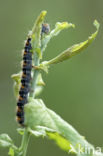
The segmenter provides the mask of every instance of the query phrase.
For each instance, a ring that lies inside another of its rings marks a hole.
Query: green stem
[[[22,152],[22,155],[20,156],[26,156],[27,149],[29,141],[30,135],[30,133],[29,133],[27,128],[25,128],[24,134],[22,138],[22,144],[21,142],[20,152]],[[34,69],[33,76],[31,84],[31,91],[29,96],[31,97],[35,97],[35,95],[36,83],[39,72],[39,70]],[[34,64],[37,66],[38,65],[40,61],[38,56],[36,52],[35,51],[34,58]]]
[[[46,13],[46,11],[42,11],[40,15],[37,19],[32,30],[32,46],[33,50],[34,54],[33,57],[34,55],[34,66],[38,66],[39,65],[40,59],[37,52],[34,52],[36,48],[37,49],[40,48],[41,42],[40,44],[41,40],[41,30],[42,24],[44,20]],[[23,138],[22,136],[22,141],[18,155],[19,156],[26,156],[27,149],[29,141],[30,135],[29,131],[28,133],[28,128],[25,128]],[[33,97],[34,99],[35,95],[36,84],[38,76],[38,75],[40,71],[36,69],[34,69],[33,72],[33,77],[31,83],[31,90],[29,96],[29,97]]]
[[[29,97],[30,96],[31,97],[35,97],[35,92],[37,79],[39,72],[39,70],[35,69],[34,68],[33,77],[31,83],[31,89]],[[39,65],[40,60],[38,55],[35,51],[34,58],[34,65],[37,66]]]
[[[30,136],[30,132],[29,134],[27,127],[24,132],[24,135],[23,136],[21,145],[20,150],[21,156],[26,156],[27,149]]]

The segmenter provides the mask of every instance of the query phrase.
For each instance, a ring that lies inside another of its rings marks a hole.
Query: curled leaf
[[[21,73],[19,73],[11,75],[11,78],[18,83],[20,82]]]
[[[44,36],[46,37],[42,39],[41,44],[41,50],[42,52],[46,49],[47,45],[49,42],[52,37],[53,39],[53,37],[58,35],[62,30],[72,27],[74,28],[76,26],[74,24],[66,22],[61,22],[63,23],[57,22],[54,29],[49,33],[51,34]]]
[[[21,73],[17,73],[19,74],[14,74],[10,77],[14,80],[14,87],[13,85],[14,93],[15,97],[17,98],[19,94],[20,85],[21,81]]]
[[[96,28],[97,29],[95,33],[93,33],[89,38],[88,36],[88,40],[85,41],[78,44],[76,44],[66,50],[58,55],[58,56],[48,61],[43,62],[43,65],[47,65],[56,64],[61,62],[67,60],[73,56],[78,54],[89,46],[96,37],[98,33],[99,29],[99,24],[95,19],[94,24]]]
[[[46,11],[42,11],[38,17],[36,21],[32,30],[32,36],[31,34],[32,40],[32,48],[34,53],[34,51],[37,52],[38,55],[40,59],[42,58],[41,49],[40,51],[41,41],[41,34],[42,24],[46,15],[47,12]]]

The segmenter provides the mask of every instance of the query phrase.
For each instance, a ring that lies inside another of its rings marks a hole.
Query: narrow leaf
[[[99,24],[95,19],[94,24],[97,30],[96,31],[96,32],[91,35],[88,39],[88,40],[85,41],[78,44],[76,44],[73,46],[69,48],[63,52],[61,53],[56,57],[49,61],[47,61],[43,62],[43,65],[47,65],[56,64],[61,62],[67,60],[73,56],[78,54],[89,46],[96,37],[98,33],[99,29]]]
[[[47,12],[46,11],[42,11],[38,17],[36,21],[32,30],[32,36],[31,34],[32,39],[32,43],[33,53],[34,51],[38,53],[39,58],[43,57],[42,56],[40,47],[41,45],[41,34],[42,24],[43,22]]]
[[[72,27],[74,28],[76,26],[74,24],[66,22],[61,22],[63,23],[58,22],[57,24],[56,22],[55,29],[52,30],[49,35],[46,35],[45,38],[42,39],[41,44],[41,50],[42,52],[46,49],[47,45],[51,39],[52,38],[55,36],[57,36],[62,30]]]

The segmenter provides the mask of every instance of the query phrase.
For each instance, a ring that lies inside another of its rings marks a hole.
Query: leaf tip
[[[41,16],[44,17],[47,13],[47,11],[45,10],[41,12]]]
[[[20,78],[20,73],[15,74],[11,75],[11,78],[15,81],[17,82]]]
[[[59,23],[61,22],[57,22],[56,25],[57,26],[61,29],[63,29],[71,27],[75,28],[75,25],[71,23],[65,22]]]
[[[94,25],[97,29],[98,30],[100,26],[99,22],[96,20],[95,19],[93,23]]]

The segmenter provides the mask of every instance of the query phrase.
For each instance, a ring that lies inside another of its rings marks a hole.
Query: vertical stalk
[[[24,132],[24,135],[23,136],[21,145],[20,150],[21,156],[26,156],[27,149],[30,136],[30,134],[27,129],[27,127]]]
[[[29,97],[30,96],[31,97],[35,97],[35,92],[37,79],[39,72],[39,70],[35,69],[34,68],[33,76],[31,84],[31,89]],[[39,65],[40,60],[38,55],[35,51],[34,56],[34,65],[37,66]]]
[[[37,19],[32,30],[32,46],[33,50],[34,54],[33,53],[34,57],[33,56],[34,60],[33,58],[34,64],[34,66],[38,66],[40,61],[39,54],[36,52],[34,52],[36,48],[37,49],[40,48],[41,42],[41,33],[42,23],[45,17],[46,13],[46,11],[42,11],[40,15]],[[26,156],[27,149],[29,141],[30,135],[29,131],[28,133],[28,128],[26,127],[24,131],[24,134],[22,138],[22,142],[20,147],[19,150],[20,148],[18,155],[19,156]],[[39,70],[35,69],[33,71],[33,77],[31,83],[31,90],[29,96],[29,97],[33,97],[33,98],[35,97],[35,93],[37,78],[38,78]]]
[[[20,152],[22,152],[22,155],[20,156],[26,156],[27,149],[29,141],[30,135],[30,133],[29,133],[27,128],[25,128],[24,134],[22,140],[21,147],[20,148]],[[35,97],[35,95],[36,83],[39,72],[39,70],[34,69],[33,76],[31,84],[31,91],[29,96],[31,97]],[[40,61],[39,57],[35,51],[34,61],[36,66],[38,65]]]

